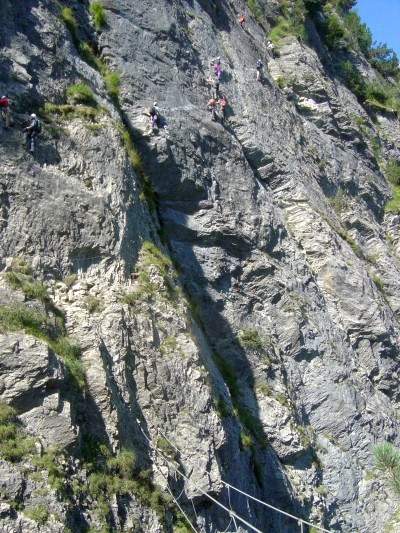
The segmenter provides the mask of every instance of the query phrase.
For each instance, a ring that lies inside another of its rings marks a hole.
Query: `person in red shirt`
[[[242,14],[241,13],[238,17],[238,22],[242,28],[244,28],[245,18],[246,17]]]
[[[6,127],[10,127],[10,120],[9,101],[7,95],[5,95],[1,97],[0,102],[0,110],[3,117],[4,118]]]

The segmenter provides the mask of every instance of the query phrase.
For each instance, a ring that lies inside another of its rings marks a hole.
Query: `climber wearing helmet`
[[[9,102],[8,97],[9,96],[5,95],[1,97],[0,102],[0,110],[5,122],[5,127],[9,128],[10,124],[10,119]]]
[[[30,143],[30,152],[33,153],[34,151],[34,141],[37,136],[41,131],[41,126],[39,121],[35,113],[31,113],[30,116],[28,126],[24,128],[24,142],[28,147]]]

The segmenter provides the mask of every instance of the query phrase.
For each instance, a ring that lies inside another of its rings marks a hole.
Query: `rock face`
[[[198,531],[250,531],[248,524],[237,522],[207,496],[230,509],[260,531],[299,531],[298,523],[227,488],[226,483],[304,520],[333,531],[382,531],[394,511],[395,497],[374,472],[373,444],[386,440],[398,445],[399,263],[399,216],[383,212],[391,193],[379,160],[399,157],[400,128],[396,117],[382,115],[373,122],[353,94],[332,75],[330,60],[310,19],[311,45],[288,36],[274,58],[265,51],[265,30],[249,12],[244,29],[236,21],[244,6],[238,1],[104,0],[105,26],[96,32],[85,1],[5,0],[0,45],[0,90],[11,98],[14,127],[0,131],[1,177],[0,400],[18,409],[18,431],[34,444],[24,458],[1,460],[1,522],[3,531],[97,531],[107,523],[111,531],[187,531],[173,501],[160,509],[155,496],[169,489]],[[212,121],[206,106],[209,95],[210,58],[221,56],[221,90],[228,100],[226,116]],[[32,109],[37,109],[44,127],[33,156],[22,145],[21,124]],[[80,386],[73,386],[74,367],[60,342],[67,337],[79,342],[85,377]],[[154,100],[161,110],[161,128],[151,131],[146,111]],[[279,16],[278,2],[258,1],[268,22]],[[255,64],[260,55],[268,66],[262,83],[256,82]],[[128,476],[121,461],[128,449],[136,455]],[[119,73],[119,97],[110,90],[110,72]],[[42,319],[34,330],[21,308]],[[106,473],[122,482],[116,489],[106,484]],[[149,199],[149,181],[156,194],[156,210]],[[37,296],[40,282],[47,288],[46,296]],[[57,472],[45,461],[51,452]],[[91,88],[89,96],[78,92],[83,85]],[[153,497],[144,497],[144,485]]]

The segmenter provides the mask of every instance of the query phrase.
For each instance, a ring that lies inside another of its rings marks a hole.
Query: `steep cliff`
[[[392,194],[387,174],[399,158],[400,128],[396,113],[364,101],[348,88],[338,66],[352,58],[365,80],[375,83],[379,76],[359,50],[329,49],[321,34],[325,2],[212,0],[104,0],[101,8],[82,0],[4,0],[0,37],[0,91],[10,96],[13,125],[0,131],[1,183],[0,296],[0,422],[1,526],[3,531],[191,531],[188,519],[197,531],[252,531],[300,531],[297,521],[251,500],[228,485],[315,525],[334,531],[381,531],[394,516],[396,497],[374,468],[373,444],[384,441],[399,444],[397,404],[399,398],[400,220],[396,210],[385,208]],[[221,56],[221,91],[228,99],[225,119],[220,110],[214,122],[205,106],[210,96],[210,58]],[[300,6],[305,39],[293,30],[277,39],[274,55],[265,50],[267,34]],[[44,126],[32,155],[22,144],[22,124],[34,110]],[[151,129],[146,111],[155,100],[160,108],[160,128]],[[265,65],[263,82],[256,82],[255,63],[260,56]],[[243,28],[236,21],[242,11],[247,17]],[[225,505],[249,524],[221,509]]]

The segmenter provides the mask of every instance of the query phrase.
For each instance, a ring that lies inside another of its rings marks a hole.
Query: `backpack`
[[[35,121],[36,119],[36,124],[34,128],[33,129],[34,131],[38,133],[38,134],[42,132],[42,126],[39,120],[36,117]]]

